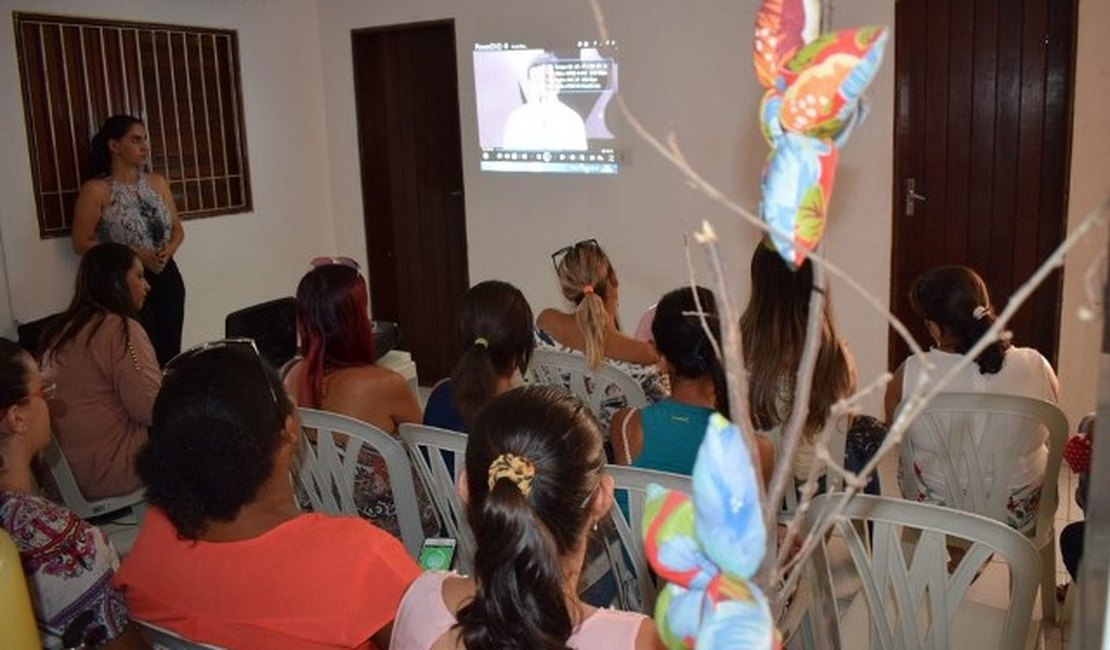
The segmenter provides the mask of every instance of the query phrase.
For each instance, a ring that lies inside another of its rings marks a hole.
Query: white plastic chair
[[[421,424],[405,423],[399,426],[399,433],[407,448],[412,466],[432,499],[447,536],[457,540],[456,569],[465,575],[471,571],[474,552],[476,548],[474,537],[467,520],[466,509],[456,491],[456,484],[465,465],[465,455],[468,438],[466,434]],[[449,463],[443,452],[453,455],[453,462]]]
[[[132,618],[133,622],[137,625],[141,633],[154,650],[223,650],[222,647],[192,641],[157,625]]]
[[[623,396],[629,407],[641,408],[647,405],[647,399],[641,385],[632,377],[609,363],[605,363],[596,371],[590,370],[584,357],[577,354],[537,348],[533,353],[526,376],[528,383],[563,386],[579,397],[596,416],[601,417],[603,404],[618,395]],[[620,392],[616,396],[613,388]]]
[[[355,499],[355,484],[361,451],[366,448],[384,459],[388,473],[403,544],[414,559],[418,557],[424,536],[409,458],[402,444],[392,436],[367,423],[344,415],[300,407],[299,412],[303,428],[315,430],[315,441],[310,441],[308,435],[303,435],[294,470],[294,476],[308,497],[313,510],[331,514],[358,515]]]
[[[616,529],[624,554],[623,558],[611,557],[618,588],[618,602],[622,610],[641,611],[650,615],[654,609],[657,589],[644,551],[642,522],[648,484],[657,484],[664,488],[692,494],[692,482],[689,476],[620,465],[607,465],[604,471],[613,477],[617,494],[627,494],[628,517],[615,502],[609,515]],[[631,575],[626,574],[630,568]]]
[[[101,516],[145,503],[145,488],[140,488],[129,494],[88,501],[80,491],[68,462],[56,440],[52,439],[50,443],[43,451],[42,455],[65,506],[79,517],[86,519]]]
[[[815,590],[811,615],[816,632],[811,639],[820,649],[927,650],[958,648],[1017,650],[1036,646],[1040,630],[1030,619],[1037,590],[1037,552],[1029,540],[1006,525],[975,514],[896,499],[856,495],[834,526],[832,536],[824,536],[806,568]],[[991,561],[992,555],[1005,561],[1010,571],[1008,609],[997,609],[967,598],[968,589],[980,570]],[[863,588],[844,606],[834,592],[828,549],[833,542],[846,546]],[[807,529],[812,529],[841,496],[825,495],[814,500],[807,516]],[[950,572],[947,548],[951,541],[971,542],[965,554]]]
[[[1011,443],[1015,436],[1043,427],[1048,433],[1048,453],[1033,541],[1041,556],[1041,601],[1044,620],[1055,621],[1057,616],[1055,596],[1056,542],[1054,519],[1057,508],[1057,486],[1063,446],[1068,434],[1066,417],[1057,406],[1046,401],[1018,396],[977,393],[942,393],[934,398],[910,426],[901,446],[901,483],[903,496],[914,499],[919,486],[915,470],[915,441],[929,441],[933,449],[940,450],[939,464],[945,478],[941,497],[946,507],[978,514],[1006,523],[1013,472],[1017,466],[1017,451]]]

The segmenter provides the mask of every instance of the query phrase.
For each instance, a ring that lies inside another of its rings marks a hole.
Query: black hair
[[[479,410],[492,398],[497,379],[512,373],[515,368],[525,372],[535,346],[532,311],[522,292],[511,284],[494,279],[476,284],[462,298],[456,329],[464,352],[451,373],[453,397],[458,412],[469,428]]]
[[[29,367],[30,357],[26,350],[11,340],[0,337],[0,410],[6,409],[25,400],[29,394]]]
[[[954,265],[935,268],[924,273],[915,280],[910,292],[911,305],[919,316],[940,326],[947,342],[953,346],[956,353],[965,354],[983,336],[996,320],[986,283],[972,268]],[[1006,350],[1011,346],[1008,340],[998,339],[991,343],[975,360],[981,374],[995,374],[1002,368]]]
[[[595,418],[578,399],[559,387],[531,386],[518,388],[496,397],[479,413],[467,444],[466,459],[469,495],[468,517],[477,545],[474,561],[475,597],[455,615],[466,648],[516,648],[563,649],[573,630],[573,619],[565,599],[563,560],[582,545],[590,517],[589,501],[598,484],[605,459],[600,428]],[[504,453],[525,459],[535,467],[528,496],[506,477],[489,486],[490,465]]]
[[[7,409],[28,399],[29,394],[30,363],[33,363],[27,351],[17,344],[5,338],[0,337],[0,419],[6,413]],[[2,454],[0,457],[0,471],[4,470],[6,463]],[[0,430],[0,442],[7,438],[7,434]]]
[[[696,298],[693,289],[686,287],[669,292],[658,303],[652,325],[652,334],[657,350],[668,362],[677,376],[688,379],[698,379],[708,375],[712,379],[716,394],[716,409],[729,418],[728,392],[724,368],[716,352],[721,340],[720,323],[714,294],[709,289],[698,286]],[[699,315],[699,304],[705,323],[712,334],[712,341]]]
[[[231,345],[203,350],[174,362],[166,373],[154,405],[148,441],[137,457],[137,471],[146,487],[147,500],[164,511],[181,537],[196,540],[203,534],[209,521],[232,522],[242,507],[256,499],[258,491],[272,473],[285,419],[294,409],[275,370],[247,345]]]
[[[143,125],[143,121],[134,116],[123,114],[110,116],[103,124],[91,141],[88,161],[90,173],[93,178],[102,178],[111,174],[111,153],[108,145],[109,141],[117,141],[123,138],[135,124]]]
[[[138,256],[128,247],[117,243],[101,243],[88,250],[81,259],[76,278],[74,295],[70,304],[64,312],[51,320],[44,329],[41,341],[42,348],[59,350],[74,338],[90,322],[97,322],[89,334],[90,338],[103,323],[106,314],[115,314],[121,317],[121,335],[125,342],[130,342],[126,319],[136,319],[138,315],[126,278]]]

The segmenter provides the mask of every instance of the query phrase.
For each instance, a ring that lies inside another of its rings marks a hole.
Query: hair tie
[[[583,286],[582,291],[583,295],[590,294],[594,294],[594,286],[591,284],[587,284]]]
[[[482,347],[488,349],[489,345],[488,344],[488,340],[484,337],[476,337],[474,340],[473,345]]]
[[[987,315],[989,308],[981,305],[975,308],[972,314],[973,317],[977,322]]]
[[[525,497],[529,496],[531,489],[531,483],[535,475],[535,466],[531,461],[524,457],[509,453],[502,453],[491,462],[488,472],[488,486],[491,491],[496,483],[503,478],[507,478],[515,484],[518,489]]]

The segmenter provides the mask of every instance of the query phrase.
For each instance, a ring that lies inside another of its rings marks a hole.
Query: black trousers
[[[1073,582],[1077,579],[1078,568],[1083,552],[1085,528],[1085,520],[1068,524],[1060,533],[1060,550],[1063,562]]]
[[[147,270],[146,279],[151,287],[140,315],[140,319],[152,343],[160,366],[164,365],[181,351],[181,346],[184,311],[185,289],[182,277],[175,261],[172,258],[158,275]]]

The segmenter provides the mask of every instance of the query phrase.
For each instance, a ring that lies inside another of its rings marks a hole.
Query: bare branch
[[[768,530],[772,530],[776,523],[779,506],[787,489],[793,489],[793,473],[792,462],[780,462],[794,459],[802,439],[809,413],[809,406],[813,377],[822,342],[826,288],[826,279],[822,268],[813,266],[813,286],[811,290],[803,351],[796,373],[791,414],[782,429],[780,453],[781,458],[776,467],[764,503],[764,520]],[[775,558],[765,558],[765,562],[773,562]]]

